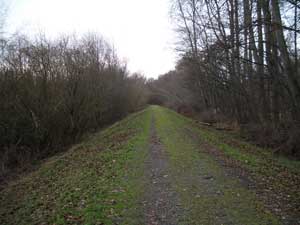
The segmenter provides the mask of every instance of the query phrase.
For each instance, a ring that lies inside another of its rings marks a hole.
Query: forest
[[[156,225],[177,224],[200,225],[295,225],[300,224],[300,50],[300,0],[150,0],[111,1],[107,0],[32,0],[28,1],[12,0],[12,9],[6,9],[0,0],[0,225]],[[26,28],[11,32],[12,18],[21,21],[32,16],[35,24],[41,23],[46,18],[46,30],[37,32]],[[86,27],[78,33],[68,32],[68,26]],[[171,50],[166,50],[167,42],[175,40]],[[9,10],[15,10],[13,16],[8,17]],[[98,28],[89,32],[90,24]],[[177,56],[172,63],[172,53]],[[66,33],[58,33],[60,27]],[[161,71],[153,75],[150,71]]]
[[[35,159],[40,159],[58,152],[64,147],[76,142],[87,132],[92,132],[113,122],[141,108],[145,103],[145,99],[143,90],[146,80],[137,74],[129,76],[125,64],[121,62],[112,46],[100,36],[95,34],[88,34],[79,39],[69,36],[53,41],[48,40],[42,35],[33,40],[23,36],[17,36],[7,40],[2,40],[0,78],[0,124],[1,171],[3,175],[11,168],[25,164]]]
[[[176,69],[150,82],[150,86],[153,91],[152,100],[166,105],[176,110],[180,109],[190,114],[196,112],[202,121],[209,123],[231,123],[230,127],[240,130],[242,136],[262,146],[271,147],[277,152],[299,157],[300,113],[299,33],[300,9],[299,1],[291,0],[220,0],[222,1],[175,0],[172,6],[171,15],[177,26],[178,39],[177,50],[181,56],[176,65]]]
[[[299,157],[300,115],[299,31],[300,7],[298,0],[281,1],[277,0],[173,0],[170,9],[170,16],[176,27],[177,39],[176,49],[179,57],[175,69],[155,79],[146,79],[143,75],[136,73],[132,74],[128,71],[126,63],[118,57],[117,49],[99,34],[91,33],[79,36],[73,35],[65,35],[53,40],[41,34],[34,37],[18,34],[9,36],[1,35],[0,76],[0,169],[2,178],[12,169],[61,151],[67,146],[75,143],[87,134],[104,127],[150,104],[162,105],[188,115],[210,125],[214,124],[236,130],[243,137],[261,146],[272,148],[274,152]],[[1,34],[6,33],[3,25]],[[2,12],[2,24],[5,18]]]

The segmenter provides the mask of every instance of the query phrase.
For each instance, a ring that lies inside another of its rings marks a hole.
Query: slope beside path
[[[248,224],[300,224],[299,207],[299,163],[274,157],[242,141],[227,143],[230,137],[197,126],[195,122],[167,109],[156,106],[152,106],[131,116],[94,135],[80,144],[75,146],[63,155],[59,155],[48,160],[38,170],[11,184],[1,191],[0,200],[0,224],[10,225],[47,224],[126,224],[130,225],[139,224]],[[285,171],[285,176],[281,175],[280,171]]]

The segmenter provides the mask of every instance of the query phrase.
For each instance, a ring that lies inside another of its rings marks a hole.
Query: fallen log
[[[212,123],[208,123],[199,121],[196,121],[200,124],[206,126],[213,126],[213,124]]]

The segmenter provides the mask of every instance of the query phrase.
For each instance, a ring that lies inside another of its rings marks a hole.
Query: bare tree
[[[278,0],[255,1],[251,0],[207,0],[203,1],[197,0],[173,0],[173,17],[178,25],[178,33],[181,40],[179,48],[183,59],[179,62],[187,75],[184,76],[195,97],[195,101],[207,110],[220,113],[231,119],[237,120],[241,125],[250,123],[261,124],[275,130],[280,129],[281,124],[288,124],[298,130],[299,116],[299,85],[297,37],[298,33],[299,11],[299,2],[291,0],[279,4]],[[288,13],[282,18],[283,12],[289,9],[293,9],[293,13]],[[293,34],[289,39],[288,33]]]
[[[128,77],[128,72],[124,63],[120,61],[113,47],[99,35],[89,34],[81,38],[67,36],[51,42],[43,35],[38,35],[34,41],[24,36],[16,36],[6,41],[1,58],[0,77],[0,160],[3,170],[8,169],[22,163],[25,158],[29,160],[33,157],[43,157],[53,153],[54,149],[59,149],[77,140],[87,131],[92,131],[123,117],[128,113],[141,108],[146,103],[145,96],[145,80],[141,77]]]

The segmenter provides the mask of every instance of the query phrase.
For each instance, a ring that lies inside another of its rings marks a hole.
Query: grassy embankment
[[[0,224],[6,225],[53,224],[114,224],[120,221],[130,225],[140,211],[136,201],[143,188],[139,178],[143,176],[143,164],[146,153],[150,123],[150,109],[132,115],[102,132],[94,135],[84,142],[75,146],[62,155],[51,158],[36,171],[10,185],[1,192],[0,199]]]
[[[49,224],[143,224],[143,211],[141,204],[144,189],[149,179],[145,175],[145,160],[148,156],[149,134],[152,116],[154,116],[157,133],[168,156],[170,177],[175,190],[178,192],[184,212],[183,224],[279,224],[278,218],[264,208],[262,202],[257,199],[253,191],[249,190],[235,177],[226,175],[222,166],[208,150],[201,143],[208,143],[227,157],[235,160],[245,169],[261,179],[267,179],[270,187],[280,189],[284,194],[296,199],[300,199],[295,187],[288,189],[291,180],[298,181],[300,168],[299,163],[282,158],[275,157],[263,150],[238,140],[234,140],[226,134],[200,127],[194,121],[162,107],[152,106],[145,110],[132,115],[99,133],[94,135],[82,143],[75,146],[64,154],[51,158],[36,171],[19,180],[12,183],[1,192],[0,199],[0,224],[8,225]]]

